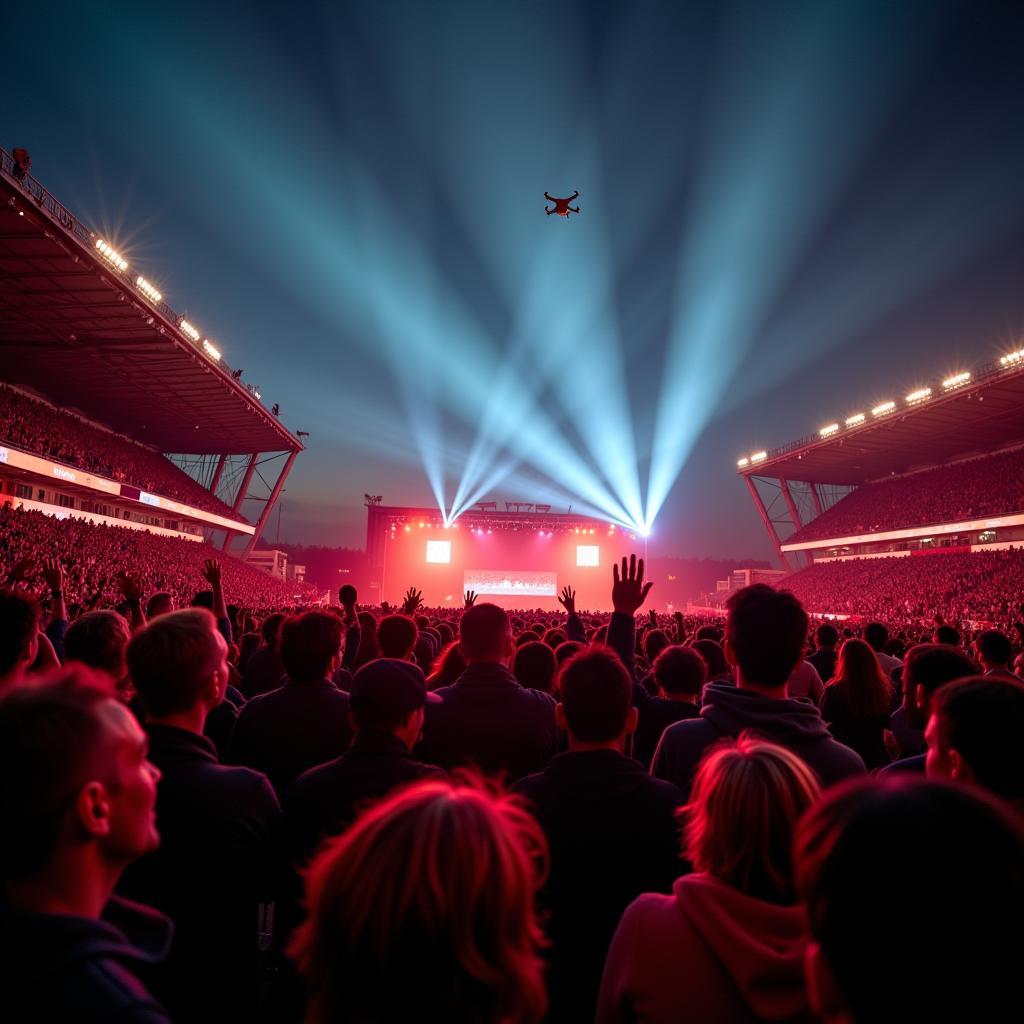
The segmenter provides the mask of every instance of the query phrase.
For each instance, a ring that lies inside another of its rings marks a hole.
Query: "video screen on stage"
[[[479,595],[557,596],[557,573],[516,571],[510,570],[466,570],[464,574],[464,589],[474,591]]]

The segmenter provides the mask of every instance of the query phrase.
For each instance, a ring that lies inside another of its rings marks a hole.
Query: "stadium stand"
[[[243,517],[160,454],[64,411],[32,398],[12,388],[0,384],[0,443],[71,466],[91,471],[151,493],[171,498],[195,507],[244,522]]]

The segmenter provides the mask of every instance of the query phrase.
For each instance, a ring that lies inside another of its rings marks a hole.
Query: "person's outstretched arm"
[[[575,602],[576,592],[566,585],[558,599],[559,603],[565,608],[568,617],[566,625],[566,636],[568,640],[586,644],[586,634],[582,623],[576,611]]]
[[[635,676],[634,646],[635,642],[635,614],[645,601],[653,583],[644,581],[644,561],[631,554],[630,559],[622,558],[621,577],[618,564],[613,565],[613,579],[612,598],[613,612],[608,626],[607,643],[619,655],[631,676]]]

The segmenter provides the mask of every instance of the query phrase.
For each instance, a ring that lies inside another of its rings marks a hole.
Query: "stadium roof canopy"
[[[893,408],[876,415],[866,409],[863,421],[846,427],[841,419],[829,436],[814,435],[765,453],[756,462],[753,455],[738,467],[741,475],[836,485],[854,485],[949,462],[958,458],[984,454],[1024,441],[1024,353],[1016,353],[974,370],[967,381],[946,388],[942,382],[933,382],[929,396],[910,403],[906,398],[893,403]]]
[[[182,318],[157,296],[150,293],[115,253],[101,251],[105,241],[89,230],[31,177],[16,179],[10,155],[0,152],[0,380],[31,389],[52,401],[167,453],[205,454],[298,451],[304,446],[221,361],[213,358],[200,341],[181,328]]]

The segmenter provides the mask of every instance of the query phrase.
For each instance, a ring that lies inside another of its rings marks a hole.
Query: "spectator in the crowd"
[[[936,626],[932,639],[932,643],[945,645],[956,648],[960,647],[962,638],[959,630],[955,626],[943,623]]]
[[[966,787],[909,777],[885,777],[837,787],[807,813],[798,827],[794,854],[798,892],[805,905],[812,940],[805,963],[811,1001],[824,1024],[883,1024],[913,1021],[999,1021],[1015,1018],[1024,998],[1024,973],[1020,968],[1024,947],[1019,923],[1024,915],[1024,832],[1018,820],[988,795]],[[880,953],[879,944],[895,914],[899,920],[899,981]]]
[[[137,977],[165,956],[171,937],[171,923],[157,913],[111,896],[123,870],[159,845],[154,813],[159,772],[147,759],[145,734],[129,711],[116,699],[111,681],[80,666],[55,679],[13,689],[0,702],[0,878],[3,886],[0,902],[0,1015],[8,1021],[116,1021],[128,1024],[162,1024],[170,1019]]]
[[[229,760],[267,774],[279,797],[283,799],[294,780],[305,770],[339,756],[348,746],[352,736],[348,695],[334,684],[331,677],[340,664],[343,634],[341,621],[332,613],[312,611],[288,618],[280,627],[279,652],[288,677],[280,688],[250,700],[241,713],[231,737]]]
[[[407,660],[380,658],[363,665],[355,674],[349,696],[350,714],[356,733],[351,745],[339,758],[304,772],[292,787],[286,806],[286,822],[290,857],[295,865],[304,866],[323,838],[341,832],[366,805],[402,785],[428,776],[443,777],[441,769],[415,760],[411,752],[421,733],[425,704],[440,700],[428,690],[421,668]]]
[[[1000,631],[995,629],[981,631],[974,643],[974,649],[978,660],[985,674],[1015,675],[1010,666],[1013,657],[1013,647],[1008,637]]]
[[[790,675],[786,685],[786,695],[792,699],[807,699],[816,705],[820,703],[824,690],[823,682],[814,665],[806,660],[801,660]]]
[[[465,658],[463,657],[459,640],[455,638],[443,649],[435,660],[427,680],[428,689],[432,691],[448,686],[455,682],[466,668]]]
[[[173,594],[166,591],[158,591],[149,597],[145,610],[145,616],[147,621],[151,620],[159,616],[176,610],[176,602]]]
[[[567,640],[563,643],[558,645],[554,652],[557,667],[559,668],[570,658],[579,651],[583,649],[585,645],[578,641]]]
[[[707,666],[707,682],[723,682],[732,684],[733,680],[725,654],[719,642],[705,637],[696,639],[691,646],[693,650],[700,654]]]
[[[422,741],[417,753],[420,759],[447,769],[471,764],[488,773],[506,773],[512,781],[542,768],[557,750],[559,742],[555,719],[555,702],[549,694],[524,688],[508,668],[513,651],[511,627],[507,612],[495,605],[483,602],[465,610],[460,625],[460,644],[467,666],[455,683],[436,691],[443,702],[427,706]]]
[[[377,638],[379,646],[379,658],[394,659],[409,661],[412,657],[420,635],[416,621],[408,615],[392,614],[381,619],[377,627]]]
[[[286,617],[283,613],[274,613],[267,616],[261,627],[261,646],[252,653],[245,665],[242,673],[243,683],[242,689],[245,697],[249,699],[278,688],[281,684],[285,669],[279,653],[279,638],[280,628]]]
[[[125,618],[114,610],[100,610],[83,614],[71,624],[65,636],[65,654],[68,661],[78,662],[105,673],[114,682],[122,699],[126,700],[132,695],[126,660],[126,652],[131,636],[131,630]]]
[[[592,1021],[602,963],[619,917],[631,900],[644,891],[668,892],[679,871],[677,827],[674,813],[684,800],[676,786],[650,777],[642,764],[624,755],[626,738],[637,726],[637,709],[632,706],[633,683],[617,655],[605,647],[594,647],[571,658],[559,671],[557,722],[568,735],[569,751],[554,756],[543,771],[520,780],[515,789],[527,798],[548,839],[551,861],[550,873],[539,898],[548,913],[547,932],[551,940],[549,990],[553,1019],[565,1021]]]
[[[555,652],[548,644],[537,641],[529,641],[516,649],[511,666],[513,673],[522,686],[528,689],[538,690],[552,695],[557,665]]]
[[[160,616],[133,637],[127,653],[130,674],[145,714],[151,761],[162,771],[156,810],[162,846],[125,872],[119,892],[164,911],[176,924],[170,955],[154,979],[154,987],[177,1020],[247,1019],[256,1013],[260,993],[260,943],[267,944],[271,909],[283,879],[283,838],[280,805],[266,776],[248,768],[219,765],[213,743],[203,735],[206,716],[223,701],[228,677],[227,646],[210,612],[193,608]]]
[[[921,773],[925,772],[924,731],[929,716],[932,695],[945,683],[977,674],[978,666],[961,651],[947,645],[917,644],[908,651],[903,670],[903,696],[901,705],[890,718],[890,729],[901,758],[882,768],[883,772],[911,771]]]
[[[821,714],[835,739],[859,753],[869,771],[888,763],[890,759],[883,736],[896,702],[895,687],[882,669],[873,650],[865,641],[854,638],[845,641],[840,650],[835,676],[825,689],[821,702]]]
[[[707,749],[724,736],[734,737],[751,728],[804,758],[825,786],[865,771],[861,756],[832,738],[817,707],[807,701],[792,699],[786,695],[786,683],[802,656],[808,625],[807,615],[793,594],[756,583],[733,594],[729,599],[725,643],[726,655],[736,674],[736,686],[711,682],[704,689],[701,718],[676,723],[665,730],[652,761],[652,775],[672,781],[687,793],[699,762]]]
[[[945,684],[934,695],[925,734],[927,743],[926,772],[929,778],[947,778],[974,784],[1003,799],[1024,819],[1024,685],[1012,678],[988,675],[983,677],[970,677]]]
[[[39,608],[35,599],[26,592],[0,591],[0,696],[17,686],[23,679],[26,673],[36,660],[39,648]]]
[[[738,740],[722,740],[701,763],[690,802],[681,815],[685,824],[684,853],[696,872],[677,879],[672,895],[644,894],[628,907],[615,933],[602,980],[597,1018],[599,1024],[642,1020],[654,1024],[678,1021],[811,1021],[802,969],[806,942],[802,910],[796,905],[791,856],[793,837],[799,816],[817,800],[820,790],[815,774],[797,755],[779,746],[744,733]]]
[[[670,643],[669,635],[661,628],[651,628],[643,636],[643,647],[644,659],[647,665],[652,665],[657,657]]]
[[[869,622],[864,628],[862,635],[863,639],[874,651],[883,672],[891,678],[892,672],[901,666],[902,662],[897,658],[884,652],[889,638],[889,632],[887,627],[883,622]]]
[[[290,947],[308,989],[308,1024],[331,1024],[340,1020],[381,1021],[511,1022],[535,1024],[544,1016],[546,1001],[540,948],[544,938],[534,910],[534,897],[544,859],[544,839],[535,821],[512,799],[440,781],[422,781],[368,810],[349,830],[330,842],[314,862],[307,877],[308,917]]]
[[[693,648],[680,645],[673,645],[663,648],[654,661],[651,675],[659,695],[638,703],[639,721],[634,735],[633,756],[648,768],[664,729],[678,721],[699,717],[701,692],[707,680],[707,666],[700,654]]]
[[[815,651],[805,659],[815,667],[822,682],[827,684],[834,674],[838,656],[837,649],[839,642],[839,634],[835,626],[827,622],[819,625],[815,632]]]
[[[373,613],[366,611],[360,611],[357,616],[360,629],[358,648],[349,669],[354,670],[381,655],[377,635],[377,621]]]

